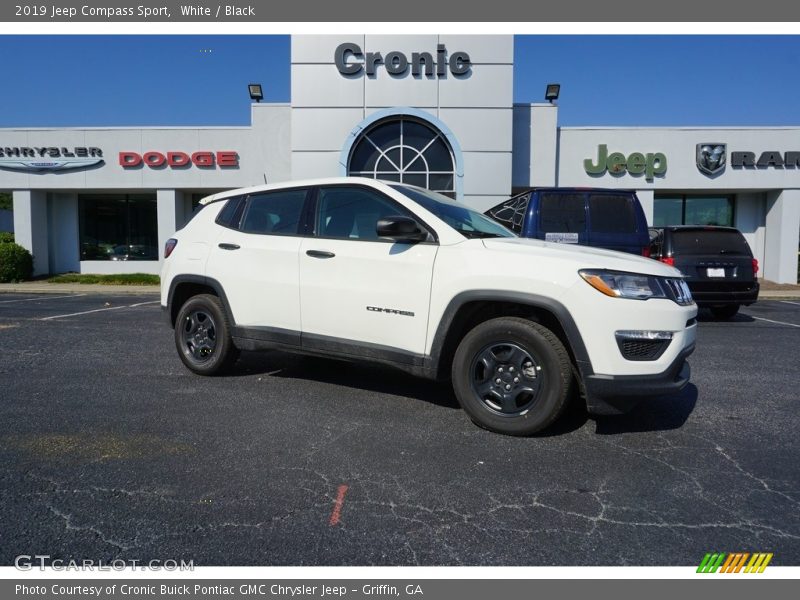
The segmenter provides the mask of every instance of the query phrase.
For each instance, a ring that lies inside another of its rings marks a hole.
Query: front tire
[[[174,330],[175,341],[179,356],[185,365],[193,372],[202,375],[212,375],[228,371],[238,358],[239,350],[234,346],[231,336],[231,329],[223,305],[218,297],[208,294],[201,294],[189,298],[180,309],[176,319]]]
[[[476,424],[488,430],[509,435],[524,436],[543,430],[554,422],[566,406],[573,374],[568,352],[557,336],[548,328],[523,318],[505,317],[490,320],[478,325],[465,336],[456,350],[452,366],[452,378],[454,390],[462,407]]]

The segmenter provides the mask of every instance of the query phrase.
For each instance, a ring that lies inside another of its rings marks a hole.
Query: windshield
[[[417,203],[463,235],[468,238],[513,237],[517,237],[514,233],[489,218],[450,199],[445,196],[424,189],[402,185],[391,185],[391,187]]]

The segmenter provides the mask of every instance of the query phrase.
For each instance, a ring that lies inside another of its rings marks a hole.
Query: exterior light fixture
[[[252,83],[248,85],[249,94],[251,99],[257,101],[255,102],[260,102],[263,98],[263,93],[261,84],[252,84]]]
[[[558,99],[560,91],[560,84],[548,84],[546,88],[545,99],[551,103]]]

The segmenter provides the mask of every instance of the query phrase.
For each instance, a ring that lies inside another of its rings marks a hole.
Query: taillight
[[[645,246],[643,247],[642,248],[641,255],[644,257],[648,257],[648,259],[651,255],[650,247],[649,246]]]
[[[165,244],[164,257],[165,259],[169,257],[178,243],[178,240],[174,238],[169,238]]]
[[[753,274],[754,276],[758,274],[759,268],[759,264],[757,259],[756,258],[752,258],[752,264]]]
[[[658,260],[670,266],[674,267],[674,257],[663,257]]]

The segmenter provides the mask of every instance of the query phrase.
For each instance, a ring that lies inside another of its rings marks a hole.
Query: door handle
[[[240,249],[240,246],[235,244],[225,243],[220,243],[219,242],[218,247],[225,250],[236,250]]]
[[[310,257],[327,259],[328,258],[332,258],[336,256],[333,252],[317,250],[307,250],[306,253]]]

